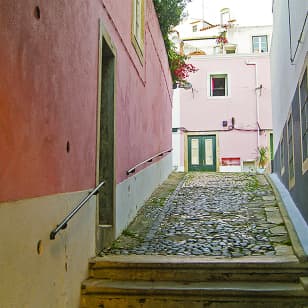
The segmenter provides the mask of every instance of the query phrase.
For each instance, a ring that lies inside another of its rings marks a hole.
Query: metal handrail
[[[57,226],[57,227],[52,230],[50,234],[50,240],[54,240],[58,232],[62,229],[62,230],[66,228],[67,226],[67,224],[70,220],[86,203],[92,196],[97,194],[102,186],[106,183],[103,181],[98,185],[81,201]]]
[[[167,150],[159,153],[151,157],[136,165],[127,171],[127,175],[131,175],[130,174],[135,172],[137,168],[146,163],[152,162],[153,160],[154,159],[160,156],[162,156],[167,153],[170,153],[173,149],[171,148]]]

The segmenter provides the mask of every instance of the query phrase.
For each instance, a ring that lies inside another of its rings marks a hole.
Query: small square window
[[[210,96],[227,96],[228,94],[228,88],[227,75],[225,74],[220,74],[218,75],[211,75],[210,78]]]
[[[267,35],[264,35],[260,36],[253,36],[252,39],[252,48],[253,52],[268,52],[268,48]]]
[[[194,32],[197,32],[198,28],[197,29],[197,25],[194,25],[192,28],[193,33]]]

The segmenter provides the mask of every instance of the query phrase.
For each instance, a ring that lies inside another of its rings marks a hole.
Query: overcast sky
[[[204,19],[211,23],[220,23],[220,15],[219,11],[223,8],[230,8],[231,18],[238,20],[235,22],[241,26],[256,25],[268,25],[272,24],[272,0],[193,0],[187,5],[187,9],[191,18],[202,19],[202,2],[204,2]]]

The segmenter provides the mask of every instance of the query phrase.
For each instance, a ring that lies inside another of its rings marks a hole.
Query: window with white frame
[[[144,44],[144,0],[133,0],[133,6],[132,27],[132,42],[138,55],[141,60],[143,56]]]
[[[268,52],[268,46],[267,35],[264,35],[260,36],[253,36],[252,39],[252,48],[253,52]]]
[[[193,25],[192,27],[192,31],[195,32],[197,32],[198,28],[198,26],[197,25]]]
[[[300,96],[299,94],[300,102],[300,108],[301,128],[301,137],[302,151],[303,171],[304,171],[308,170],[308,89],[307,66],[300,82],[300,88],[299,86]]]
[[[210,75],[210,96],[217,97],[221,97],[228,96],[228,78],[227,74],[212,74],[214,75]]]

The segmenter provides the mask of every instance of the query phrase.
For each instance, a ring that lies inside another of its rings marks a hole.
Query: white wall
[[[276,151],[283,128],[287,118],[292,100],[299,78],[308,48],[308,41],[307,37],[308,29],[308,23],[303,31],[304,35],[299,46],[296,58],[292,65],[290,58],[289,36],[288,13],[288,8],[287,1],[274,1],[274,18],[271,57],[271,68],[272,90],[273,117],[274,143],[274,151]],[[291,29],[292,43],[292,54],[294,54],[295,50],[305,18],[308,8],[308,1],[304,1],[290,0]]]
[[[152,164],[148,167],[133,175],[126,180],[116,185],[116,198],[115,221],[115,235],[117,238],[135,217],[138,211],[156,188],[168,177],[172,170],[172,154],[168,154],[167,156]]]
[[[177,170],[180,165],[180,161],[181,145],[181,137],[180,132],[174,132],[172,135],[172,145],[173,149],[172,158],[172,165],[174,170]]]
[[[180,127],[180,91],[182,91],[178,88],[176,89],[174,89],[173,94],[172,113],[172,126],[173,128],[177,128]]]
[[[268,50],[270,51],[271,42],[272,36],[272,25],[252,26],[248,26],[242,27],[238,25],[235,25],[227,30],[227,34],[228,44],[237,44],[236,54],[248,54],[252,53],[252,36],[256,36],[267,35],[268,41]],[[204,39],[202,40],[185,40],[184,49],[185,53],[188,54],[196,49],[204,51],[208,55],[214,55],[214,47],[217,46],[216,39]],[[217,36],[221,33],[221,27],[216,27],[212,29],[204,31],[195,32],[191,32],[192,26],[190,23],[176,27],[179,32],[181,39],[196,37],[202,38]]]
[[[181,131],[178,129],[178,131],[172,133],[172,149],[173,147],[172,156],[172,166],[174,170],[183,170],[185,166],[181,166],[181,150],[182,152],[181,145]],[[186,90],[182,90],[178,88],[173,91],[173,96],[172,117],[172,127],[174,128],[179,128],[181,127],[180,114],[180,92]]]
[[[236,26],[228,31],[228,39],[229,43],[232,43],[237,44],[237,53],[242,54],[248,53],[252,53],[252,36],[256,36],[267,35],[268,39],[268,50],[270,50],[272,31],[272,26],[270,25],[268,26],[267,25],[263,26],[243,27]]]
[[[220,23],[220,10],[224,8],[230,8],[230,15],[231,19],[235,18],[240,25],[254,25],[271,24],[272,18],[271,7],[272,9],[272,0],[260,0],[256,1],[248,0],[194,0],[187,4],[187,7],[190,17],[195,18],[201,19],[202,17],[207,21],[213,24]],[[202,12],[202,1],[204,10]],[[296,0],[299,1],[307,1],[305,0]],[[278,1],[282,0],[275,0]]]

